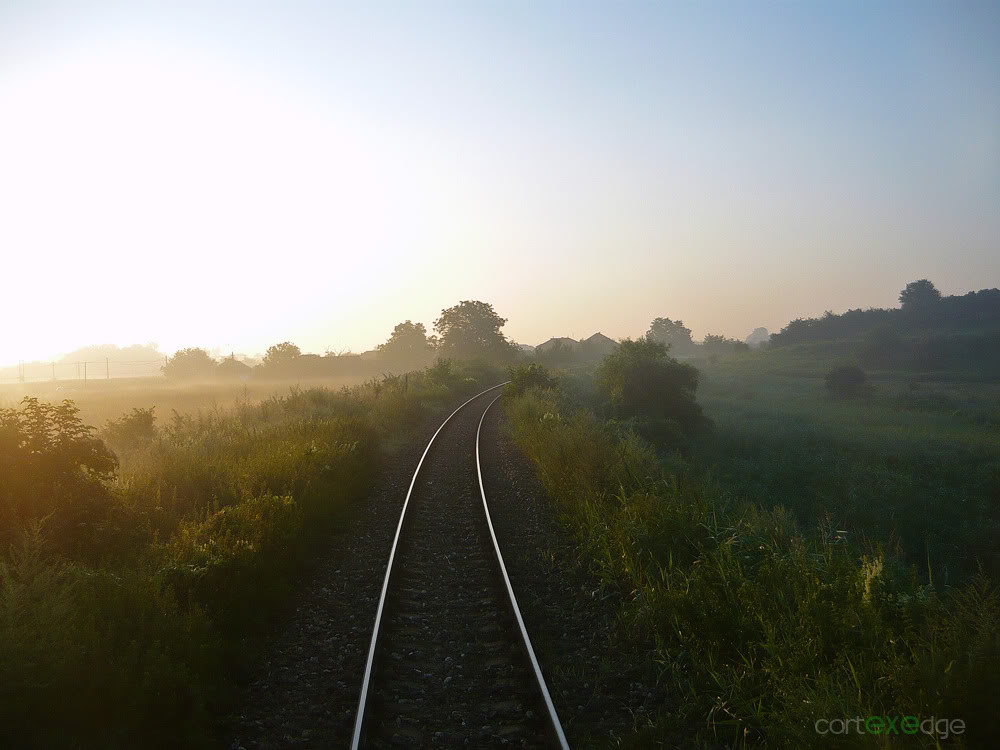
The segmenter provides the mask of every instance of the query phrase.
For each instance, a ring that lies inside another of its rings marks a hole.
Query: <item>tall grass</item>
[[[19,482],[0,484],[0,510],[5,511],[7,548],[0,551],[0,747],[51,748],[213,747],[217,744],[215,720],[231,709],[235,683],[283,603],[315,543],[370,489],[387,442],[399,441],[434,407],[498,379],[498,372],[446,365],[432,371],[382,379],[338,391],[292,389],[287,395],[161,419],[153,407],[139,407],[105,424],[98,437],[82,423],[72,403],[50,408],[31,400],[0,412],[0,469]],[[21,502],[24,491],[45,502]]]
[[[920,577],[886,546],[860,540],[822,519],[805,525],[777,499],[766,505],[755,504],[676,455],[659,460],[651,447],[630,433],[598,421],[590,411],[569,408],[554,392],[530,392],[507,401],[507,412],[516,442],[533,461],[549,494],[580,539],[582,555],[608,587],[618,591],[622,599],[620,645],[624,659],[654,659],[674,691],[659,717],[630,740],[638,748],[683,736],[706,745],[788,747],[814,747],[834,740],[817,735],[816,720],[877,716],[945,717],[965,720],[966,732],[947,740],[954,747],[985,747],[1000,729],[992,703],[1000,685],[1000,606],[995,581],[982,573],[951,589]],[[889,746],[899,737],[856,735],[839,739],[846,745]],[[936,739],[920,733],[902,740],[935,748]]]

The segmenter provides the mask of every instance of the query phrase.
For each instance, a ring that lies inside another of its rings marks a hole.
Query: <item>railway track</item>
[[[490,519],[479,456],[479,434],[487,411],[499,396],[497,385],[466,401],[443,422],[428,444],[413,475],[396,530],[377,609],[352,737],[351,749],[393,747],[490,747],[569,748],[529,639]]]

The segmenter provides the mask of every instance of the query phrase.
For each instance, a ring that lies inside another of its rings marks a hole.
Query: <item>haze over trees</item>
[[[442,310],[441,316],[433,324],[439,339],[437,350],[439,357],[461,359],[480,359],[493,362],[511,362],[518,354],[517,348],[501,331],[507,320],[496,313],[491,304],[479,301],[461,301],[455,306]]]
[[[195,379],[211,377],[215,373],[216,362],[204,349],[193,347],[179,350],[172,356],[168,360],[162,369],[165,376],[178,379]]]
[[[436,339],[427,336],[426,328],[423,323],[415,323],[408,320],[396,325],[389,339],[377,347],[380,360],[386,367],[393,371],[408,371],[422,368],[433,361]]]
[[[646,334],[647,337],[665,345],[675,354],[686,353],[693,351],[695,346],[690,329],[686,327],[680,319],[674,321],[668,318],[657,317],[652,322]]]

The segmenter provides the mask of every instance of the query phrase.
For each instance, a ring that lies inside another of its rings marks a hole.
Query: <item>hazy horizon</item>
[[[991,3],[669,4],[482,4],[199,4],[183,10],[170,3],[0,3],[0,239],[9,325],[0,344],[0,364],[54,357],[82,346],[156,341],[166,353],[188,345],[256,354],[287,338],[308,351],[372,349],[406,318],[431,326],[441,309],[464,299],[483,299],[510,321],[503,331],[516,342],[537,344],[552,336],[640,336],[655,316],[683,319],[698,339],[711,332],[742,339],[759,325],[776,332],[791,319],[853,308],[896,306],[897,292],[913,279],[930,278],[946,296],[1000,285],[1000,6]]]

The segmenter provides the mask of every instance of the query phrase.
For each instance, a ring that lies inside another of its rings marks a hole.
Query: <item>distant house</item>
[[[565,337],[554,337],[536,346],[535,349],[536,354],[544,354],[558,348],[564,351],[579,351],[581,344],[574,339]]]
[[[252,368],[246,364],[232,357],[228,357],[219,362],[216,368],[216,375],[228,379],[249,380],[252,371]]]
[[[599,332],[597,332],[588,338],[583,340],[580,344],[581,349],[588,357],[601,358],[614,351],[618,346],[617,342]]]

